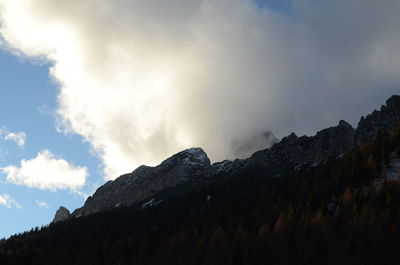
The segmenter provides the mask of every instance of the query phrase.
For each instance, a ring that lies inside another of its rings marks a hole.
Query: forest
[[[299,170],[292,168],[284,169],[279,176],[271,176],[255,165],[243,172],[229,177],[221,176],[203,186],[195,186],[189,191],[164,201],[156,206],[143,209],[139,207],[127,207],[53,224],[16,235],[0,241],[0,264],[27,265],[66,264],[96,264],[100,265],[117,264],[141,264],[208,265],[321,264],[400,264],[400,183],[396,179],[387,179],[387,170],[393,160],[400,156],[400,127],[388,133],[379,133],[375,140],[331,161]]]

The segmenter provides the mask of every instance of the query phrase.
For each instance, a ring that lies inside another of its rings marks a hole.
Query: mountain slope
[[[156,167],[141,166],[131,173],[121,176],[114,181],[110,181],[99,188],[93,195],[88,198],[83,207],[76,210],[71,214],[74,218],[122,206],[130,206],[150,199],[159,192],[189,182],[208,182],[207,178],[213,178],[221,174],[228,176],[247,167],[261,167],[272,176],[278,175],[287,168],[295,167],[297,168],[313,166],[346,153],[350,151],[358,145],[364,144],[374,139],[379,131],[387,131],[392,129],[400,123],[400,96],[393,96],[386,101],[386,105],[381,107],[381,111],[375,111],[365,118],[361,118],[357,129],[353,129],[351,125],[344,121],[340,121],[338,125],[318,132],[315,136],[310,137],[306,136],[298,137],[293,133],[268,149],[257,152],[247,159],[220,162],[211,165],[206,153],[201,148],[194,148],[183,151],[169,158]]]
[[[372,143],[361,146],[343,156],[314,167],[288,170],[278,178],[272,178],[260,168],[247,167],[244,171],[233,174],[228,179],[221,175],[206,185],[174,196],[154,207],[141,208],[137,206],[123,207],[79,218],[75,218],[16,236],[0,243],[0,264],[167,264],[244,264],[400,264],[400,255],[397,247],[400,243],[400,184],[395,178],[391,181],[385,179],[385,168],[390,167],[391,159],[400,154],[400,126],[390,133],[377,135],[377,139]]]
[[[396,116],[389,116],[388,121],[381,122],[375,117],[388,118],[384,115],[374,115],[375,124],[387,124],[374,131],[374,140],[364,144],[357,142],[357,131],[342,121],[338,126],[321,131],[315,137],[299,137],[291,135],[269,149],[257,153],[248,159],[222,162],[210,165],[207,159],[197,159],[203,151],[190,149],[180,153],[167,163],[151,169],[141,169],[153,174],[160,171],[163,175],[176,169],[179,174],[173,174],[167,178],[171,184],[151,196],[128,207],[114,207],[78,218],[73,218],[15,236],[0,242],[0,264],[78,264],[175,264],[194,265],[223,264],[312,264],[400,264],[400,254],[397,249],[400,242],[400,171],[398,164],[400,157],[400,126],[394,127]],[[184,176],[176,180],[173,176]],[[199,174],[189,174],[193,170]]]
[[[172,187],[191,180],[197,177],[210,169],[211,165],[206,153],[201,148],[192,148],[179,153],[166,160],[156,167],[142,166],[131,173],[121,176],[115,180],[108,182],[96,190],[94,194],[88,198],[83,207],[74,211],[71,216],[77,217],[121,206],[129,206],[134,204],[135,202],[144,200],[157,192],[167,188]]]

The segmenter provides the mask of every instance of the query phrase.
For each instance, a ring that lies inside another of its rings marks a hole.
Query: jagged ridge
[[[113,181],[109,181],[105,184],[97,189],[95,193],[87,199],[83,207],[74,211],[71,216],[77,217],[121,206],[128,206],[132,205],[136,202],[143,200],[164,189],[175,186],[193,179],[207,171],[211,166],[210,161],[205,152],[200,148],[191,148],[174,155],[155,167],[141,166],[131,173],[123,175]]]
[[[291,168],[298,168],[312,166],[342,155],[350,151],[355,147],[373,140],[381,130],[388,131],[400,124],[400,96],[393,96],[386,101],[386,106],[382,106],[380,110],[376,110],[366,117],[361,118],[356,129],[343,120],[335,127],[325,129],[310,137],[306,136],[298,137],[293,133],[284,138],[269,149],[256,152],[249,159],[239,159],[232,161],[223,161],[211,165],[206,153],[200,148],[193,148],[185,150],[169,158],[156,167],[142,166],[129,174],[122,175],[114,181],[110,181],[98,188],[94,194],[88,198],[83,207],[74,211],[71,216],[77,217],[121,206],[129,206],[149,199],[159,192],[194,180],[201,181],[222,174],[228,177],[230,175],[254,166],[266,168],[270,175],[274,176],[284,169]]]

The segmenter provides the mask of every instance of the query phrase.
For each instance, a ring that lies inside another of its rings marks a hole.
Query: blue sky
[[[90,174],[87,185],[81,192],[92,193],[95,183],[102,183],[98,160],[90,151],[89,145],[84,143],[81,137],[77,135],[67,135],[57,132],[55,124],[55,111],[57,103],[57,84],[49,78],[49,72],[48,65],[42,65],[28,60],[24,60],[5,51],[0,51],[0,85],[1,89],[0,106],[0,128],[10,132],[26,132],[26,144],[22,147],[11,140],[0,139],[0,168],[12,165],[19,165],[22,159],[31,159],[36,157],[37,153],[45,149],[49,150],[54,154],[63,158],[73,164],[88,167]],[[1,174],[0,195],[9,195],[18,205],[11,205],[10,208],[0,206],[0,237],[7,237],[11,234],[28,230],[32,227],[45,225],[49,223],[60,205],[73,209],[81,207],[85,197],[68,190],[49,191],[7,183],[4,174]]]
[[[374,0],[301,0],[292,6],[292,0],[173,0],[169,1],[107,0],[58,1],[29,0],[0,0],[0,193],[0,238],[49,223],[60,205],[72,210],[82,206],[86,197],[106,181],[133,170],[141,164],[156,165],[174,153],[189,147],[202,147],[213,162],[237,158],[237,145],[254,147],[247,154],[267,147],[268,143],[261,137],[265,131],[271,131],[280,138],[292,132],[310,135],[343,119],[356,126],[359,118],[377,108],[391,95],[399,93],[400,81],[400,16],[400,2],[392,1],[379,4]]]

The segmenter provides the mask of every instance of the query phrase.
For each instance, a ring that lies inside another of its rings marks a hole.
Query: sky
[[[342,118],[355,126],[360,117],[379,107],[391,94],[399,94],[400,80],[400,2],[396,0],[228,0],[148,0],[75,0],[65,1],[43,0],[0,0],[0,238],[50,223],[60,204],[72,210],[82,206],[86,197],[102,184],[134,169],[142,164],[155,165],[178,151],[194,146],[203,147],[213,162],[238,157],[238,146],[253,146],[247,153],[268,147],[268,142],[259,140],[266,131],[272,131],[279,139],[290,133],[313,135],[319,130],[337,124]]]

